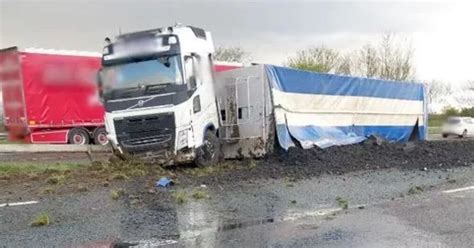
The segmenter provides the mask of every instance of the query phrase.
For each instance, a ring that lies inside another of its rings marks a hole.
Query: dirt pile
[[[359,144],[322,149],[316,148],[305,150],[298,148],[291,148],[287,151],[279,150],[266,158],[257,161],[256,166],[248,167],[249,161],[241,161],[235,162],[248,169],[234,170],[216,175],[202,178],[208,183],[226,181],[237,181],[264,178],[268,179],[285,178],[301,179],[326,174],[332,174],[341,175],[348,172],[364,170],[375,170],[387,168],[412,169],[419,170],[444,169],[454,167],[474,165],[474,141],[450,141],[428,142],[401,144],[397,143],[383,143],[371,139]]]
[[[316,148],[305,150],[297,148],[291,148],[288,152],[280,150],[263,163],[276,162],[282,166],[314,166],[338,172],[342,172],[365,169],[393,168],[393,167],[413,169],[435,168],[455,166],[468,166],[474,163],[474,141],[458,142],[427,142],[402,144],[396,143],[386,143],[378,144],[372,140],[368,140],[365,142],[354,145],[335,147],[331,147],[325,150]]]

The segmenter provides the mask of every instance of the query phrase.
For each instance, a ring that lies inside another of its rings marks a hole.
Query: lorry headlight
[[[177,142],[178,149],[185,147],[188,145],[188,130],[181,130],[180,132],[179,130]]]

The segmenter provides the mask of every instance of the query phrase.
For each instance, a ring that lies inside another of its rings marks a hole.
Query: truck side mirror
[[[196,69],[195,66],[194,60],[195,61],[194,57],[189,55],[185,55],[187,56],[184,56],[185,62],[185,68],[187,77],[188,91],[194,91],[197,87],[197,81],[195,69]]]
[[[97,74],[97,82],[99,98],[100,101],[103,102],[103,90],[102,73],[102,68],[100,69],[99,70]]]
[[[189,77],[189,90],[192,91],[196,89],[197,87],[196,77],[193,75]]]

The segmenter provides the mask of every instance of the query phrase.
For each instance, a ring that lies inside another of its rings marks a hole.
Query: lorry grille
[[[175,132],[175,118],[173,113],[163,113],[165,114],[160,114],[141,116],[126,117],[122,119],[118,119],[114,120],[114,124],[119,144],[128,152],[155,152],[163,150],[170,150],[174,148]]]

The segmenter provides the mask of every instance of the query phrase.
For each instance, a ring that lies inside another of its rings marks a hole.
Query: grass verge
[[[0,163],[0,175],[26,174],[38,173],[61,172],[77,169],[81,167],[81,165],[64,163],[58,164],[45,164],[37,163],[39,164],[25,163]]]
[[[176,203],[181,204],[185,203],[186,201],[187,203],[187,193],[184,191],[178,191],[173,193],[173,198],[174,198]]]
[[[192,193],[192,197],[195,199],[200,199],[209,198],[209,195],[204,191],[200,190],[196,190]]]

